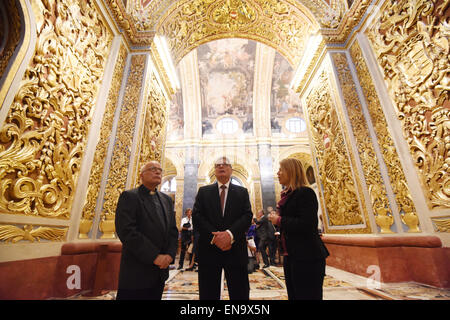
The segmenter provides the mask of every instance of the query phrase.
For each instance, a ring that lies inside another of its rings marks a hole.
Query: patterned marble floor
[[[380,283],[368,285],[368,280],[366,278],[331,267],[327,266],[326,271],[326,276],[324,282],[324,300],[450,300],[450,291],[416,283],[400,283],[388,284]],[[285,287],[283,271],[282,267],[276,267],[272,266],[269,268],[261,269],[249,275],[250,285],[250,300],[287,300],[287,295]],[[177,270],[171,270],[163,295],[163,300],[198,300],[198,273],[193,271]],[[115,299],[116,291],[111,291],[101,296],[95,297],[86,297],[80,294],[69,298],[76,300],[111,300]],[[223,300],[229,299],[226,283],[224,280]]]

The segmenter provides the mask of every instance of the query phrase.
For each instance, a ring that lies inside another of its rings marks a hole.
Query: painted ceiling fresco
[[[223,139],[254,135],[253,117],[258,108],[254,109],[253,103],[255,71],[255,57],[257,45],[264,45],[248,39],[230,38],[213,41],[202,45],[197,48],[197,57],[199,77],[199,85],[201,97],[202,127],[202,135],[206,138],[218,138]],[[283,137],[301,136],[306,134],[301,102],[297,94],[290,87],[290,83],[294,74],[294,70],[283,56],[276,51],[273,61],[273,68],[270,97],[271,124],[272,135]],[[184,115],[182,94],[180,90],[173,98],[171,103],[167,139],[172,142],[183,138]],[[220,130],[229,123],[221,123],[226,120],[233,122],[236,127],[230,129],[232,134],[227,135]],[[288,122],[293,119],[297,121],[294,125],[296,131],[289,131]]]
[[[204,44],[198,47],[198,59],[201,95],[202,101],[202,129],[203,135],[214,132],[214,125],[219,118],[230,115],[232,119],[239,119],[242,124],[246,123],[244,133],[253,133],[253,85],[256,47],[256,42],[244,39],[223,39]],[[238,126],[243,128],[243,124]]]

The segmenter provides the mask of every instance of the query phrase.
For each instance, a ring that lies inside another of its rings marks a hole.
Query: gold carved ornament
[[[444,217],[432,217],[431,219],[435,226],[437,232],[443,232],[450,233],[450,217],[448,216]]]
[[[33,1],[33,8],[36,19],[37,37],[36,49],[8,113],[7,117],[0,131],[0,211],[4,213],[37,215],[37,216],[69,218],[74,193],[91,118],[91,112],[95,103],[111,41],[111,36],[98,14],[91,0],[79,3],[71,0],[57,2],[50,1]]]
[[[345,53],[333,53],[331,56],[336,67],[339,81],[342,89],[345,105],[355,140],[362,166],[364,176],[369,193],[376,224],[380,227],[380,233],[392,233],[390,228],[394,222],[392,213],[383,180],[381,175],[376,153],[373,146],[359,99],[356,91],[356,87],[351,74]]]
[[[379,64],[383,71],[385,80],[406,140],[426,196],[430,209],[450,208],[450,94],[449,78],[450,74],[449,51],[449,1],[420,0],[414,1],[401,0],[394,2],[387,1],[381,11],[381,15],[367,33]]]
[[[167,12],[161,19],[156,27],[158,33],[166,36],[175,62],[179,61],[189,52],[201,44],[210,41],[230,37],[237,37],[255,40],[276,48],[280,52],[290,61],[292,65],[297,65],[305,48],[307,38],[313,31],[318,29],[318,25],[313,16],[305,9],[297,4],[282,1],[270,0],[248,1],[224,0],[217,1],[213,0],[184,0],[178,2],[177,6],[170,7]]]
[[[166,105],[167,105],[166,99],[154,74],[152,72],[149,82],[148,95],[146,104],[145,119],[142,125],[143,127],[140,145],[140,151],[138,157],[139,161],[135,169],[139,170],[147,161],[154,160],[160,162],[162,161],[162,152],[163,152],[166,123],[168,118]],[[139,183],[139,174],[137,174],[135,183],[136,187]]]
[[[144,80],[144,74],[146,59],[146,55],[140,54],[131,56],[131,64],[123,99],[116,133],[116,137],[111,160],[109,168],[101,214],[101,221],[99,225],[99,230],[103,233],[102,238],[115,238],[115,229],[114,222],[116,205],[121,192],[125,191],[125,186],[128,174],[128,170],[131,154],[131,147],[133,143],[133,134],[136,123],[138,107],[140,103],[141,93],[140,95]]]
[[[408,232],[420,232],[419,226],[419,222],[416,211],[406,180],[393,140],[388,130],[388,126],[374,85],[368,68],[362,55],[362,52],[357,41],[350,47],[350,53],[354,62],[360,83],[367,105],[367,107],[375,133],[376,134],[381,153],[389,175],[389,181],[394,193],[395,199],[400,212],[401,221],[408,226]]]
[[[90,173],[86,200],[82,212],[82,217],[79,228],[79,238],[84,239],[88,238],[88,233],[91,229],[96,209],[97,198],[98,198],[105,164],[107,151],[114,121],[114,116],[116,109],[121,85],[127,57],[127,51],[124,45],[121,43],[118,56],[112,77],[112,81],[107,100],[101,127],[99,140],[95,152],[93,162]]]
[[[344,139],[336,112],[331,99],[329,88],[327,72],[323,71],[318,78],[312,91],[307,97],[306,101],[315,155],[317,159],[320,182],[323,187],[323,196],[330,226],[347,226],[359,224],[363,224],[364,220],[361,212],[359,206],[358,198],[349,160],[345,145]],[[364,230],[358,229],[351,232],[365,232]]]
[[[69,227],[46,227],[40,226],[36,228],[32,225],[25,225],[21,228],[13,225],[0,225],[0,241],[3,241],[7,243],[16,243],[20,241],[27,241],[32,242],[36,241],[40,242],[41,239],[55,241],[64,241]]]

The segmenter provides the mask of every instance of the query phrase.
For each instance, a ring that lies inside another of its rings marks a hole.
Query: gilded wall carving
[[[364,176],[370,197],[371,204],[376,223],[380,228],[380,233],[392,233],[390,228],[394,223],[393,211],[390,206],[383,180],[381,175],[377,157],[369,132],[358,96],[356,91],[356,87],[351,74],[345,53],[333,53],[331,56],[336,69],[348,116],[356,143],[357,148],[362,166]]]
[[[168,39],[175,63],[179,62],[185,55],[200,44],[216,39],[230,37],[242,37],[259,41],[275,48],[287,58],[293,65],[297,65],[303,53],[308,35],[317,30],[318,26],[313,17],[305,10],[300,9],[292,3],[272,0],[246,1],[223,0],[219,1],[211,0],[185,0],[179,2],[176,6],[172,6],[161,20],[156,28],[157,31],[165,35]]]
[[[146,106],[145,117],[142,125],[142,132],[140,146],[140,151],[138,157],[138,163],[136,167],[137,172],[135,182],[136,187],[139,183],[139,170],[145,163],[151,160],[162,162],[165,138],[167,118],[167,101],[165,97],[154,73],[152,72],[149,80],[147,92],[148,92]]]
[[[383,71],[385,80],[403,130],[403,134],[409,146],[411,156],[418,172],[430,209],[450,208],[450,156],[449,152],[450,134],[450,102],[448,81],[450,72],[449,55],[449,30],[448,18],[450,9],[448,1],[424,0],[410,1],[402,0],[400,1],[387,1],[381,10],[381,14],[367,31],[367,33],[379,64]]]
[[[364,224],[364,219],[359,204],[357,191],[358,187],[353,179],[350,158],[345,143],[343,130],[340,125],[337,112],[331,98],[330,88],[328,79],[327,72],[323,71],[317,79],[312,90],[306,98],[306,103],[310,125],[311,137],[314,145],[313,149],[318,162],[318,171],[321,183],[323,187],[322,194],[325,203],[329,226],[347,226],[360,224]],[[370,227],[353,229],[343,230],[335,230],[329,229],[328,232],[370,232]]]
[[[0,242],[11,243],[16,243],[20,241],[39,242],[42,240],[57,241],[65,241],[68,227],[41,226],[27,225],[0,225]]]
[[[439,232],[450,233],[450,216],[443,216],[439,217],[432,217],[431,219],[435,228],[436,231]]]
[[[120,90],[128,52],[124,45],[121,44],[117,60],[115,65],[110,88],[107,99],[100,132],[100,136],[96,148],[90,173],[86,200],[82,212],[82,219],[80,223],[80,229],[79,238],[87,238],[87,233],[90,231],[96,210],[96,205],[105,164],[107,151],[114,121],[114,117],[117,106],[119,94]]]
[[[388,171],[390,182],[400,214],[402,222],[408,226],[408,232],[419,232],[419,222],[416,211],[402,167],[393,141],[388,129],[385,117],[368,68],[363,57],[359,45],[356,41],[350,48],[350,53],[354,62],[361,87],[366,101],[369,114],[377,139],[384,162]]]
[[[71,206],[91,119],[92,109],[95,104],[112,37],[102,20],[92,0],[80,2],[69,0],[56,2],[35,0],[33,6],[37,31],[37,40],[35,52],[13,101],[6,119],[0,131],[0,212],[5,213],[64,218],[69,218]]]
[[[138,107],[140,102],[141,94],[141,90],[144,80],[144,73],[146,61],[146,55],[133,55],[131,58],[131,64],[126,85],[118,123],[112,157],[109,168],[101,214],[100,231],[103,232],[102,238],[114,238],[114,224],[115,210],[120,193],[124,191],[127,178],[133,140],[134,131],[136,123]]]

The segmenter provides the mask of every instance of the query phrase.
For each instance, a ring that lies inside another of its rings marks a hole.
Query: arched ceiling
[[[172,99],[169,114],[167,141],[176,142],[181,141],[185,138],[194,136],[209,140],[220,140],[253,138],[265,132],[273,137],[286,138],[298,138],[307,137],[306,126],[302,105],[299,96],[290,85],[294,72],[292,65],[279,53],[272,48],[253,40],[238,38],[226,38],[212,41],[201,45],[196,48],[180,62],[178,70],[182,85],[181,90],[176,93]],[[227,120],[229,125],[234,121],[236,128],[226,134],[221,130],[220,121]],[[259,117],[261,113],[268,115],[262,121]],[[198,117],[190,117],[191,113],[201,113]],[[185,120],[190,126],[184,127]],[[198,137],[194,132],[199,132]]]
[[[170,7],[162,17],[156,26],[156,32],[165,36],[168,40],[175,63],[196,47],[210,41],[223,38],[243,38],[255,40],[271,46],[283,54],[294,65],[298,64],[304,51],[306,43],[310,35],[318,30],[319,26],[311,13],[301,5],[296,5],[283,1],[268,0],[264,1],[222,0],[181,0],[174,6]]]
[[[286,57],[291,64],[297,65],[303,54],[306,42],[310,34],[320,32],[329,42],[343,42],[351,30],[358,22],[371,0],[178,0],[104,0],[105,4],[109,7],[117,23],[125,32],[127,38],[133,46],[141,46],[150,45],[155,34],[163,35],[167,37],[172,54],[176,64],[188,53],[201,44],[214,40],[224,38],[244,38],[258,41],[274,48]]]

